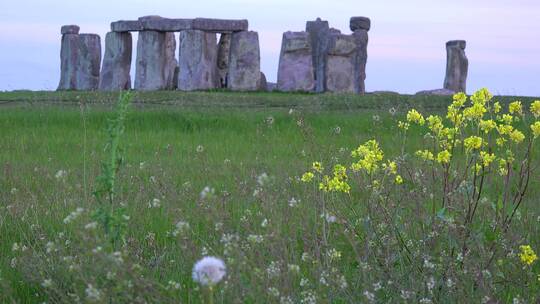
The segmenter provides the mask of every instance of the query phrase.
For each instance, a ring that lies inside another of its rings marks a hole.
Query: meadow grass
[[[533,175],[527,196],[509,233],[493,236],[500,241],[497,262],[484,269],[492,240],[487,232],[471,236],[471,254],[464,265],[453,250],[462,248],[451,235],[452,223],[444,214],[429,214],[436,202],[429,199],[429,193],[437,193],[435,183],[419,187],[406,184],[417,172],[410,168],[411,177],[404,174],[406,188],[395,193],[389,207],[396,211],[391,223],[367,216],[368,190],[354,187],[350,195],[334,194],[321,198],[317,186],[301,182],[300,178],[316,160],[329,165],[348,161],[352,150],[365,141],[376,138],[388,157],[399,157],[405,150],[414,153],[424,142],[425,130],[411,126],[409,140],[402,142],[397,124],[413,106],[427,112],[442,113],[451,101],[449,97],[415,97],[396,95],[351,96],[265,93],[249,94],[220,92],[179,94],[165,92],[136,94],[121,139],[124,161],[119,171],[116,199],[129,218],[124,240],[120,246],[110,245],[90,216],[97,203],[93,195],[102,160],[106,158],[107,120],[115,115],[110,106],[117,94],[77,93],[23,93],[0,93],[0,100],[6,104],[0,108],[0,273],[1,301],[19,303],[89,302],[108,303],[197,303],[205,300],[205,290],[192,281],[191,273],[194,262],[206,255],[221,257],[227,265],[227,276],[214,291],[216,303],[312,303],[397,302],[454,303],[490,301],[538,301],[540,288],[539,266],[523,267],[516,255],[521,244],[528,244],[540,252],[538,152],[536,148]],[[473,225],[490,227],[488,217],[498,188],[489,189],[479,211],[487,215],[475,221]],[[393,227],[400,227],[402,240],[394,239]],[[64,221],[74,211],[73,220]]]

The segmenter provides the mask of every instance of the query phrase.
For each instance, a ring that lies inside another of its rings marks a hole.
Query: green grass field
[[[415,161],[414,152],[427,144],[425,127],[411,126],[406,142],[396,124],[414,107],[422,112],[444,114],[452,97],[421,97],[385,94],[368,96],[219,92],[197,93],[164,92],[135,94],[121,139],[123,161],[116,179],[114,208],[121,211],[126,224],[119,242],[112,243],[92,215],[99,204],[94,195],[102,161],[107,158],[107,120],[113,117],[117,94],[66,92],[0,92],[0,291],[0,303],[293,303],[496,303],[491,301],[529,303],[540,301],[540,262],[524,265],[519,257],[519,245],[527,244],[540,253],[539,142],[533,142],[531,173],[526,195],[507,231],[495,228],[500,218],[512,212],[511,204],[498,208],[504,188],[496,172],[486,177],[485,188],[479,190],[477,215],[467,222],[463,216],[475,184],[454,184],[445,209],[440,205],[442,165]],[[381,177],[382,187],[373,186],[371,177],[350,174],[351,194],[318,191],[318,184],[301,182],[302,174],[311,169],[313,161],[321,161],[330,175],[334,163],[351,164],[351,151],[369,139],[377,139],[387,159],[395,159],[405,183],[397,186]],[[227,266],[227,277],[210,290],[192,281],[192,264],[206,255],[221,257]],[[515,146],[515,176],[519,175],[519,162],[526,153],[526,146]],[[521,121],[515,124],[529,136],[528,125]],[[521,189],[520,183],[512,178],[509,190]],[[495,98],[505,107],[514,97]],[[519,98],[526,109],[534,98]]]

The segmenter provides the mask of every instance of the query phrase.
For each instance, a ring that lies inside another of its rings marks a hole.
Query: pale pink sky
[[[0,5],[0,90],[29,89],[55,89],[59,79],[60,26],[64,24],[79,24],[82,32],[98,33],[103,38],[109,29],[109,22],[121,19],[135,19],[140,16],[155,14],[173,18],[209,17],[222,18],[245,18],[249,20],[251,30],[259,31],[261,49],[262,70],[270,81],[275,81],[282,33],[289,30],[296,31],[304,30],[306,21],[320,17],[345,33],[350,33],[348,25],[350,16],[368,16],[372,21],[368,51],[366,90],[390,90],[406,93],[442,87],[446,57],[444,43],[450,39],[467,39],[466,52],[470,62],[468,92],[484,86],[499,94],[540,96],[540,21],[540,0],[490,0],[469,1],[461,0],[355,1],[289,0],[259,1],[255,0],[209,1],[103,1],[20,0],[16,1],[3,1]]]

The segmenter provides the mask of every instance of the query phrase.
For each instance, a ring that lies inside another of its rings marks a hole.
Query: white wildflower
[[[86,294],[86,298],[91,302],[98,302],[100,301],[102,296],[100,291],[94,287],[93,286],[92,284],[88,284],[86,290],[85,289]]]
[[[369,302],[374,302],[375,300],[375,294],[372,293],[366,290],[363,294]]]
[[[52,279],[48,278],[50,279],[45,279],[41,284],[42,287],[46,288],[50,288],[53,284]]]
[[[192,277],[194,281],[199,283],[202,285],[208,285],[212,286],[218,283],[222,280],[226,273],[226,267],[224,263],[221,259],[215,257],[207,256],[196,262],[193,268]]]
[[[79,207],[74,211],[72,212],[63,220],[64,224],[68,224],[72,222],[80,216],[84,211],[84,209]]]
[[[208,186],[207,186],[201,191],[200,195],[200,199],[203,200],[208,199],[206,198],[211,198],[215,193],[215,189]]]
[[[256,243],[258,244],[263,242],[264,241],[264,237],[261,235],[257,235],[250,234],[247,238],[248,242],[252,243]]]
[[[262,174],[257,177],[257,184],[261,185],[259,186],[264,186],[266,184],[270,181],[270,177],[266,174],[268,173],[263,172]]]
[[[278,277],[280,274],[281,269],[280,268],[279,262],[273,261],[272,261],[266,270],[267,273],[269,278]]]
[[[63,170],[59,170],[55,175],[55,178],[58,179],[64,179],[67,175],[67,171]]]
[[[85,229],[90,230],[96,229],[97,227],[97,222],[93,221],[95,222],[91,222],[85,225]]]
[[[296,207],[299,201],[299,200],[296,199],[293,197],[288,201],[289,207]]]
[[[196,152],[200,153],[204,152],[204,146],[200,145],[198,145],[196,149]]]
[[[274,287],[269,287],[268,289],[268,293],[272,296],[277,298],[278,297],[280,296],[280,293],[278,289]]]
[[[151,202],[148,203],[148,208],[159,208],[161,206],[161,202],[158,198],[154,198]]]
[[[300,267],[298,265],[292,264],[288,264],[288,270],[293,273],[299,273],[300,271]]]
[[[268,226],[268,221],[265,217],[261,223],[261,227],[264,228]]]

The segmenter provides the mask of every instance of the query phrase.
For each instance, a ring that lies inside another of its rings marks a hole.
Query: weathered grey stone
[[[313,65],[312,48],[309,33],[305,32],[287,32],[283,34],[281,51],[278,72],[277,86],[280,91],[313,91],[315,88],[315,78]]]
[[[350,20],[350,28],[353,32],[357,30],[364,30],[368,31],[370,30],[371,22],[369,18],[365,17],[351,17]]]
[[[217,19],[201,18],[197,18],[193,20],[193,29],[221,33],[226,33],[244,31],[248,30],[248,20],[235,20]]]
[[[241,31],[232,34],[230,50],[229,72],[227,84],[229,89],[239,91],[252,91],[257,90],[260,83],[260,53],[258,33],[253,31]]]
[[[193,19],[176,19],[164,18],[160,16],[145,16],[138,19],[142,26],[142,30],[149,30],[170,32],[187,30],[192,29],[192,25]]]
[[[267,82],[267,91],[270,92],[277,90],[277,83],[269,82]]]
[[[357,86],[355,78],[356,52],[358,48],[356,40],[352,35],[335,34],[331,36],[331,40],[329,44],[327,62],[325,71],[326,77],[326,88],[328,92],[353,93],[357,91]]]
[[[208,33],[198,30],[188,30],[180,32],[179,57],[179,66],[178,89],[183,91],[206,90],[216,88],[218,83],[217,66],[217,39],[215,33]]]
[[[315,90],[317,92],[324,92],[326,89],[325,70],[326,70],[328,46],[330,37],[330,30],[328,21],[323,21],[319,18],[315,21],[308,21],[306,24],[306,30],[310,36],[312,51],[313,65],[315,72],[315,83],[316,81]]]
[[[261,91],[267,91],[267,80],[265,74],[262,72],[260,72],[260,77],[258,86],[258,90]]]
[[[98,90],[100,74],[101,54],[101,44],[99,35],[95,34],[79,34],[79,51],[76,72],[76,90]]]
[[[176,49],[176,41],[175,34],[171,32],[167,32],[165,35],[166,40],[165,49],[165,58],[166,60],[165,69],[166,89],[172,90],[177,88],[179,71],[178,72],[179,65],[175,55]]]
[[[426,95],[445,96],[450,96],[455,94],[455,92],[451,90],[442,88],[444,89],[442,89],[426,90],[417,92],[415,95]]]
[[[222,89],[227,87],[227,77],[229,65],[230,50],[231,38],[231,34],[223,33],[220,38],[218,45],[218,56],[217,63],[218,71],[219,85]]]
[[[355,31],[352,35],[355,41],[357,46],[357,50],[355,56],[355,67],[354,76],[355,88],[355,92],[359,94],[364,94],[365,92],[366,67],[368,55],[367,53],[368,39],[368,34],[367,30],[362,30],[360,29]]]
[[[76,71],[78,63],[79,57],[79,51],[80,39],[78,34],[64,34],[62,36],[60,57],[61,61],[61,66],[60,81],[58,86],[58,90],[75,90],[77,86]]]
[[[158,90],[171,89],[175,87],[174,78],[175,71],[177,64],[175,57],[175,49],[176,45],[174,33],[169,33],[154,31],[141,31],[138,38],[137,51],[135,85],[135,89],[144,91],[151,90]]]
[[[111,31],[116,32],[124,32],[135,31],[139,31],[143,30],[141,22],[137,20],[135,21],[129,21],[119,20],[121,21],[112,22],[111,25]]]
[[[61,33],[62,35],[67,34],[79,34],[80,27],[76,25],[65,25],[61,27]]]
[[[100,90],[106,91],[127,90],[131,88],[131,83],[130,72],[132,56],[132,35],[128,32],[110,32],[106,34],[105,43],[105,51],[102,66],[99,87]]]
[[[468,60],[465,54],[466,41],[460,40],[455,40],[446,42],[447,58],[446,74],[444,84],[444,88],[450,90],[457,92],[466,92],[466,81],[468,70]]]

